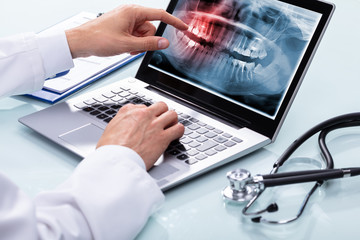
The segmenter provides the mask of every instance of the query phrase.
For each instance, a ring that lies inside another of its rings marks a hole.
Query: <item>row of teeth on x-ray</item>
[[[221,51],[226,49],[227,50],[233,51],[244,56],[249,57],[253,59],[258,58],[262,59],[266,57],[266,50],[262,46],[261,40],[258,36],[251,39],[244,35],[244,34],[229,30],[226,27],[220,26],[211,22],[202,22],[196,18],[195,18],[191,24],[190,23],[191,29],[189,29],[189,33],[190,32],[199,38],[209,43],[217,48]],[[185,41],[189,40],[187,45],[190,47],[197,47],[201,44],[192,40],[188,37]],[[177,37],[182,38],[183,33],[179,32]]]
[[[227,75],[225,79],[239,83],[252,84],[253,72],[259,60],[262,60],[268,55],[261,38],[256,36],[246,36],[243,31],[239,32],[227,28],[216,23],[203,21],[198,18],[194,18],[190,24],[188,32],[177,31],[177,37],[180,43],[178,46],[179,56],[184,56],[191,60],[191,69],[197,69],[208,66],[215,66],[206,73],[209,75],[214,75],[222,76]],[[263,68],[260,64],[258,67]]]
[[[179,40],[183,41],[186,45],[186,46],[182,48],[180,55],[187,56],[192,59],[191,64],[193,69],[198,69],[207,65],[212,67],[214,63],[218,64],[217,67],[212,69],[217,75],[229,74],[230,72],[225,69],[231,67],[233,68],[230,75],[230,79],[235,79],[238,81],[244,80],[242,74],[245,73],[245,68],[252,71],[255,67],[255,62],[248,62],[242,61],[231,56],[221,51],[214,50],[211,46],[204,46],[199,43],[192,40],[186,35],[182,32],[178,32]],[[249,50],[252,48],[244,48],[239,45],[232,48],[233,53],[237,53],[250,58],[254,59],[259,57],[259,52],[255,50]],[[264,58],[266,56],[266,52],[262,50],[261,54],[261,58]],[[251,78],[250,74],[247,79]],[[213,73],[208,72],[209,75]]]

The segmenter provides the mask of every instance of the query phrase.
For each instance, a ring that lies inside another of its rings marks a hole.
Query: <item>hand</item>
[[[184,126],[178,122],[177,114],[173,111],[168,111],[168,107],[164,102],[159,102],[147,107],[144,105],[138,105],[128,104],[121,108],[117,114],[107,126],[97,145],[97,148],[104,145],[119,145],[131,148],[141,156],[145,163],[147,171],[149,170],[158,159],[172,141],[181,137],[184,132]]]
[[[175,27],[181,30],[187,30],[188,26],[179,19],[166,12],[165,10],[148,8],[135,5],[124,5],[104,14],[101,16],[78,27],[66,31],[67,38],[71,53],[73,58],[81,57],[96,56],[111,56],[120,54],[125,52],[129,52],[133,54],[146,51],[150,51],[167,48],[170,42],[165,38],[152,36],[156,33],[156,27],[149,21],[159,20]]]

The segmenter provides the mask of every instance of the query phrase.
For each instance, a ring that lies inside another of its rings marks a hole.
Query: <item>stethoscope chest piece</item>
[[[250,172],[244,169],[237,169],[227,173],[227,177],[230,183],[230,185],[225,188],[222,192],[224,199],[230,202],[240,203],[249,201],[259,194],[259,192],[257,187],[253,185],[249,185],[247,184],[250,179],[251,181],[251,176]]]

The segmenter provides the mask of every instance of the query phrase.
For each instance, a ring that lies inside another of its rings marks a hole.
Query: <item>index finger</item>
[[[188,25],[178,18],[170,14],[164,10],[162,9],[147,8],[143,8],[142,10],[143,12],[142,13],[145,18],[146,21],[160,20],[161,21],[170,25],[171,25],[180,30],[186,30],[188,29]]]

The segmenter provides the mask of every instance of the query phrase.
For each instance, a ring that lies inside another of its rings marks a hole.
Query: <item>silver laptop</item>
[[[172,45],[165,50],[146,53],[136,76],[120,80],[105,87],[20,118],[20,122],[69,150],[83,157],[94,151],[97,142],[107,124],[124,104],[130,103],[150,105],[158,101],[165,101],[170,108],[178,112],[179,120],[186,128],[184,136],[171,144],[150,172],[161,188],[165,190],[216,167],[237,159],[274,141],[276,136],[293,100],[335,7],[331,4],[318,1],[292,0],[223,0],[216,1],[194,0],[172,0],[169,5],[167,11],[182,19],[191,27],[185,33],[161,23],[156,33],[169,39]]]

